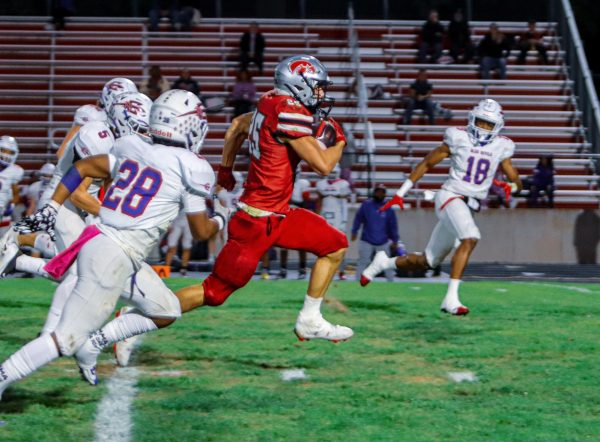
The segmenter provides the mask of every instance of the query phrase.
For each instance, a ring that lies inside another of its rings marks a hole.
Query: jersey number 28
[[[126,215],[135,218],[143,214],[146,208],[159,189],[162,183],[162,176],[159,170],[147,167],[140,170],[139,164],[131,160],[126,160],[121,165],[119,169],[120,178],[110,187],[104,199],[102,206],[111,210],[116,210],[120,207],[121,212]]]

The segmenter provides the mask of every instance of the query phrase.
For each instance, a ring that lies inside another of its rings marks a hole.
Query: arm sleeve
[[[183,197],[183,203],[185,214],[202,212],[206,211],[206,201],[205,197],[204,197],[186,192]]]
[[[388,210],[387,212],[388,220],[387,218],[388,232],[388,238],[394,242],[395,243],[399,241],[399,238],[397,222],[396,216],[393,210]]]
[[[505,137],[504,141],[506,142],[501,156],[500,158],[500,162],[504,161],[506,159],[511,158],[514,154],[515,147],[515,143],[511,140]]]
[[[277,119],[274,131],[276,135],[280,135],[289,138],[299,138],[313,135],[313,116],[309,114],[308,110],[296,100],[290,97],[277,105],[276,109]]]
[[[360,227],[364,220],[364,205],[365,204],[361,205],[355,216],[353,223],[352,229],[352,233],[353,235],[357,234]]]
[[[456,144],[455,139],[456,131],[457,129],[453,127],[448,127],[450,128],[447,128],[444,134],[443,141],[449,148],[451,155],[454,155],[456,152]]]
[[[210,196],[215,183],[215,175],[213,170],[209,163],[203,158],[188,151],[183,151],[185,155],[181,155],[179,158],[182,169],[182,180],[187,192],[196,195],[204,197]]]

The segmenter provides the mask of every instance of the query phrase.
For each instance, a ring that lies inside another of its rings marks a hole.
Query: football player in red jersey
[[[219,306],[236,290],[246,285],[251,278],[262,255],[272,246],[288,249],[305,250],[318,256],[313,269],[303,307],[297,319],[295,332],[300,339],[322,339],[337,341],[349,339],[354,334],[350,328],[329,323],[320,314],[321,302],[348,246],[347,238],[342,232],[332,227],[320,216],[307,210],[289,208],[297,166],[302,159],[317,173],[327,177],[340,159],[346,140],[341,127],[323,111],[323,106],[333,103],[326,95],[327,88],[331,83],[325,67],[315,57],[302,55],[288,58],[279,63],[275,72],[275,89],[261,98],[250,121],[249,114],[237,118],[228,131],[217,183],[228,190],[235,186],[232,170],[236,156],[247,133],[250,147],[251,163],[238,210],[229,223],[228,240],[217,258],[212,274],[199,286],[188,287],[177,292],[184,312],[203,305]],[[335,142],[326,150],[313,135],[314,115],[324,117],[335,129]]]

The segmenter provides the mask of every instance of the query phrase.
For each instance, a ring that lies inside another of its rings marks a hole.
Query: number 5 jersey
[[[444,137],[444,142],[449,148],[451,153],[449,177],[442,186],[443,189],[462,195],[479,199],[486,198],[497,169],[501,162],[513,156],[515,145],[513,141],[503,136],[498,136],[486,145],[474,145],[464,129],[456,127],[451,127],[446,130]]]
[[[182,208],[187,213],[206,211],[205,198],[210,196],[215,182],[215,177],[211,166],[205,159],[183,148],[146,143],[134,134],[120,138],[116,141],[109,156],[113,183],[104,198],[100,212],[101,223],[97,226],[102,232],[119,244],[132,259],[139,262],[145,258],[165,232]]]

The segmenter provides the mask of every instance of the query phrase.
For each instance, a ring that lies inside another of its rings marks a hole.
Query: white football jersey
[[[37,210],[43,207],[48,203],[50,199],[47,190],[50,184],[49,182],[45,184],[41,181],[38,181],[33,183],[28,187],[27,192],[27,197],[36,203],[36,210]]]
[[[303,204],[303,198],[302,194],[310,189],[310,180],[300,178],[296,178],[294,185],[291,199],[291,203],[298,206]]]
[[[12,187],[23,179],[24,171],[20,166],[14,164],[8,166],[0,172],[0,217],[4,213],[11,203],[13,198],[13,192]]]
[[[446,130],[444,137],[444,142],[449,148],[451,153],[450,158],[451,163],[448,180],[442,185],[443,189],[462,195],[479,199],[486,198],[497,169],[501,162],[513,156],[515,145],[513,141],[503,136],[497,136],[489,143],[483,146],[472,144],[466,130],[456,127],[451,127]]]
[[[231,191],[227,191],[226,189],[221,189],[218,194],[218,198],[223,206],[227,208],[234,209],[236,208],[240,198],[243,192],[243,188],[244,187],[240,186],[235,188]]]
[[[210,196],[215,182],[215,177],[212,167],[205,159],[183,148],[171,147],[143,142],[136,134],[117,139],[110,155],[113,183],[104,198],[100,212],[101,223],[97,225],[101,231],[121,245],[126,252],[136,261],[142,261],[153,248],[183,208],[187,214],[206,210],[205,198]]]
[[[61,158],[56,166],[53,176],[50,183],[43,196],[44,199],[51,199],[53,193],[63,177],[76,161],[91,156],[100,155],[109,153],[114,143],[114,137],[110,129],[105,123],[99,122],[91,122],[84,125],[68,143]],[[97,197],[102,181],[96,181],[87,190],[92,196]]]
[[[341,179],[330,180],[326,179],[317,182],[316,188],[318,193],[322,197],[321,204],[321,215],[332,225],[339,229],[347,219],[348,210],[347,205],[348,197],[351,193],[350,185],[348,181]]]

